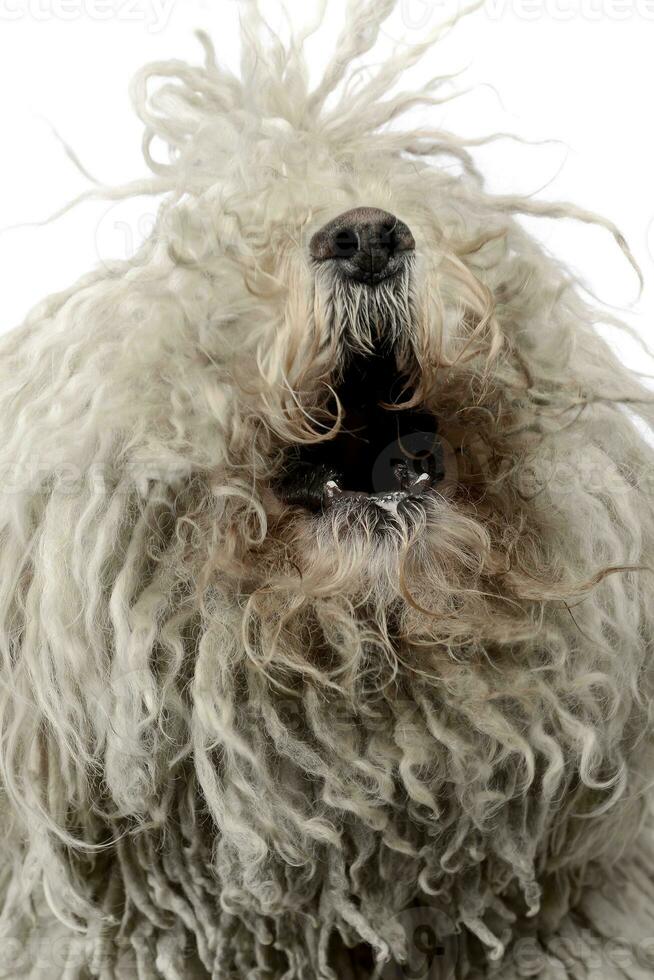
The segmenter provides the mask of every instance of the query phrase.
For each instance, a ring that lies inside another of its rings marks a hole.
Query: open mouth
[[[335,390],[337,397],[327,407],[336,417],[338,403],[342,414],[341,428],[333,439],[316,444],[296,446],[287,451],[284,467],[276,489],[285,502],[316,512],[345,507],[352,509],[373,507],[395,512],[412,502],[420,502],[443,477],[443,455],[438,435],[438,421],[432,413],[422,410],[394,408],[398,404],[408,401],[411,395],[406,379],[398,370],[394,354],[390,350],[383,353],[350,355]]]

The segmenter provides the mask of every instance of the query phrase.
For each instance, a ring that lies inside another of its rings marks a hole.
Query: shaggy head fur
[[[358,68],[394,2],[355,3],[320,85],[309,88],[301,35],[285,43],[268,30],[253,2],[244,9],[242,79],[219,66],[207,38],[201,68],[177,62],[149,66],[133,83],[152,180],[110,193],[165,193],[155,230],[134,258],[97,271],[40,305],[2,344],[0,624],[4,929],[23,937],[56,920],[66,925],[66,976],[321,978],[400,976],[413,942],[405,915],[415,909],[443,943],[456,940],[451,976],[479,976],[534,919],[544,931],[563,917],[592,864],[612,862],[639,830],[651,771],[651,576],[654,516],[647,478],[653,455],[633,416],[652,422],[651,398],[596,333],[600,315],[583,300],[574,278],[522,230],[515,215],[574,216],[613,228],[579,209],[487,194],[465,143],[442,131],[402,129],[396,120],[416,103],[439,101],[439,78],[419,93],[397,94],[394,83],[430,46],[403,48],[367,74]],[[353,409],[370,407],[380,455],[404,436],[429,433],[428,487],[390,500],[353,493],[329,499]],[[415,240],[394,276],[374,286],[340,275],[338,260],[311,253],[310,241],[329,221],[358,207],[380,208],[404,222]],[[169,145],[169,163],[157,163],[148,149],[155,138]],[[25,968],[41,954],[26,940],[18,949]],[[288,483],[303,465],[310,474],[299,495]]]

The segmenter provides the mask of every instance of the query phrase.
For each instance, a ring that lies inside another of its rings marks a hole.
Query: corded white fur
[[[629,255],[615,227],[583,210],[487,194],[466,142],[441,131],[401,129],[397,121],[413,104],[440,99],[438,78],[420,93],[398,93],[395,84],[432,43],[407,47],[365,72],[360,67],[394,1],[354,2],[321,84],[309,90],[301,34],[284,43],[266,27],[254,2],[244,3],[242,78],[221,67],[206,36],[204,65],[169,62],[148,66],[132,85],[152,179],[94,195],[164,194],[155,230],[133,260],[98,270],[41,304],[0,346],[0,613],[3,950],[6,976],[295,979],[402,976],[414,910],[426,911],[458,940],[453,977],[524,976],[516,952],[525,936],[550,953],[543,977],[591,977],[581,956],[567,962],[550,944],[588,922],[606,938],[606,910],[594,911],[583,885],[629,850],[645,821],[652,770],[652,451],[632,419],[653,420],[651,396],[594,330],[602,315],[584,301],[573,277],[521,229],[514,216],[574,217],[606,226]],[[343,332],[362,348],[375,345],[380,327],[394,332],[412,370],[416,399],[437,413],[456,470],[424,511],[398,518],[382,540],[365,517],[310,517],[281,505],[270,488],[288,445],[330,438],[341,422],[324,408],[339,368]],[[340,212],[362,204],[385,208],[408,222],[417,242],[415,266],[395,290],[346,289],[307,261],[310,234]],[[632,864],[617,865],[628,885],[623,934],[635,964],[654,907]],[[155,138],[170,148],[166,164],[149,153]],[[640,842],[641,860],[652,868],[650,845]]]

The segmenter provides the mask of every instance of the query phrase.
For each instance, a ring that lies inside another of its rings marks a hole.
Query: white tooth
[[[429,480],[429,473],[422,473],[414,480],[412,486],[417,486],[424,483]]]
[[[325,493],[330,497],[342,493],[341,489],[337,482],[333,480],[330,480],[325,483],[324,489]]]

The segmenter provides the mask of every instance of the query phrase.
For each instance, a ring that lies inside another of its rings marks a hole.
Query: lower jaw
[[[353,490],[343,490],[336,481],[330,480],[325,486],[322,505],[323,512],[336,510],[344,508],[369,509],[381,509],[395,514],[404,505],[424,503],[425,496],[431,488],[431,481],[427,474],[422,474],[409,485],[401,489],[371,493]]]
[[[326,517],[333,516],[364,516],[381,518],[388,515],[398,517],[416,516],[427,505],[430,495],[428,491],[416,495],[401,491],[387,493],[371,494],[352,492],[343,493],[335,500],[324,504],[319,514]]]

